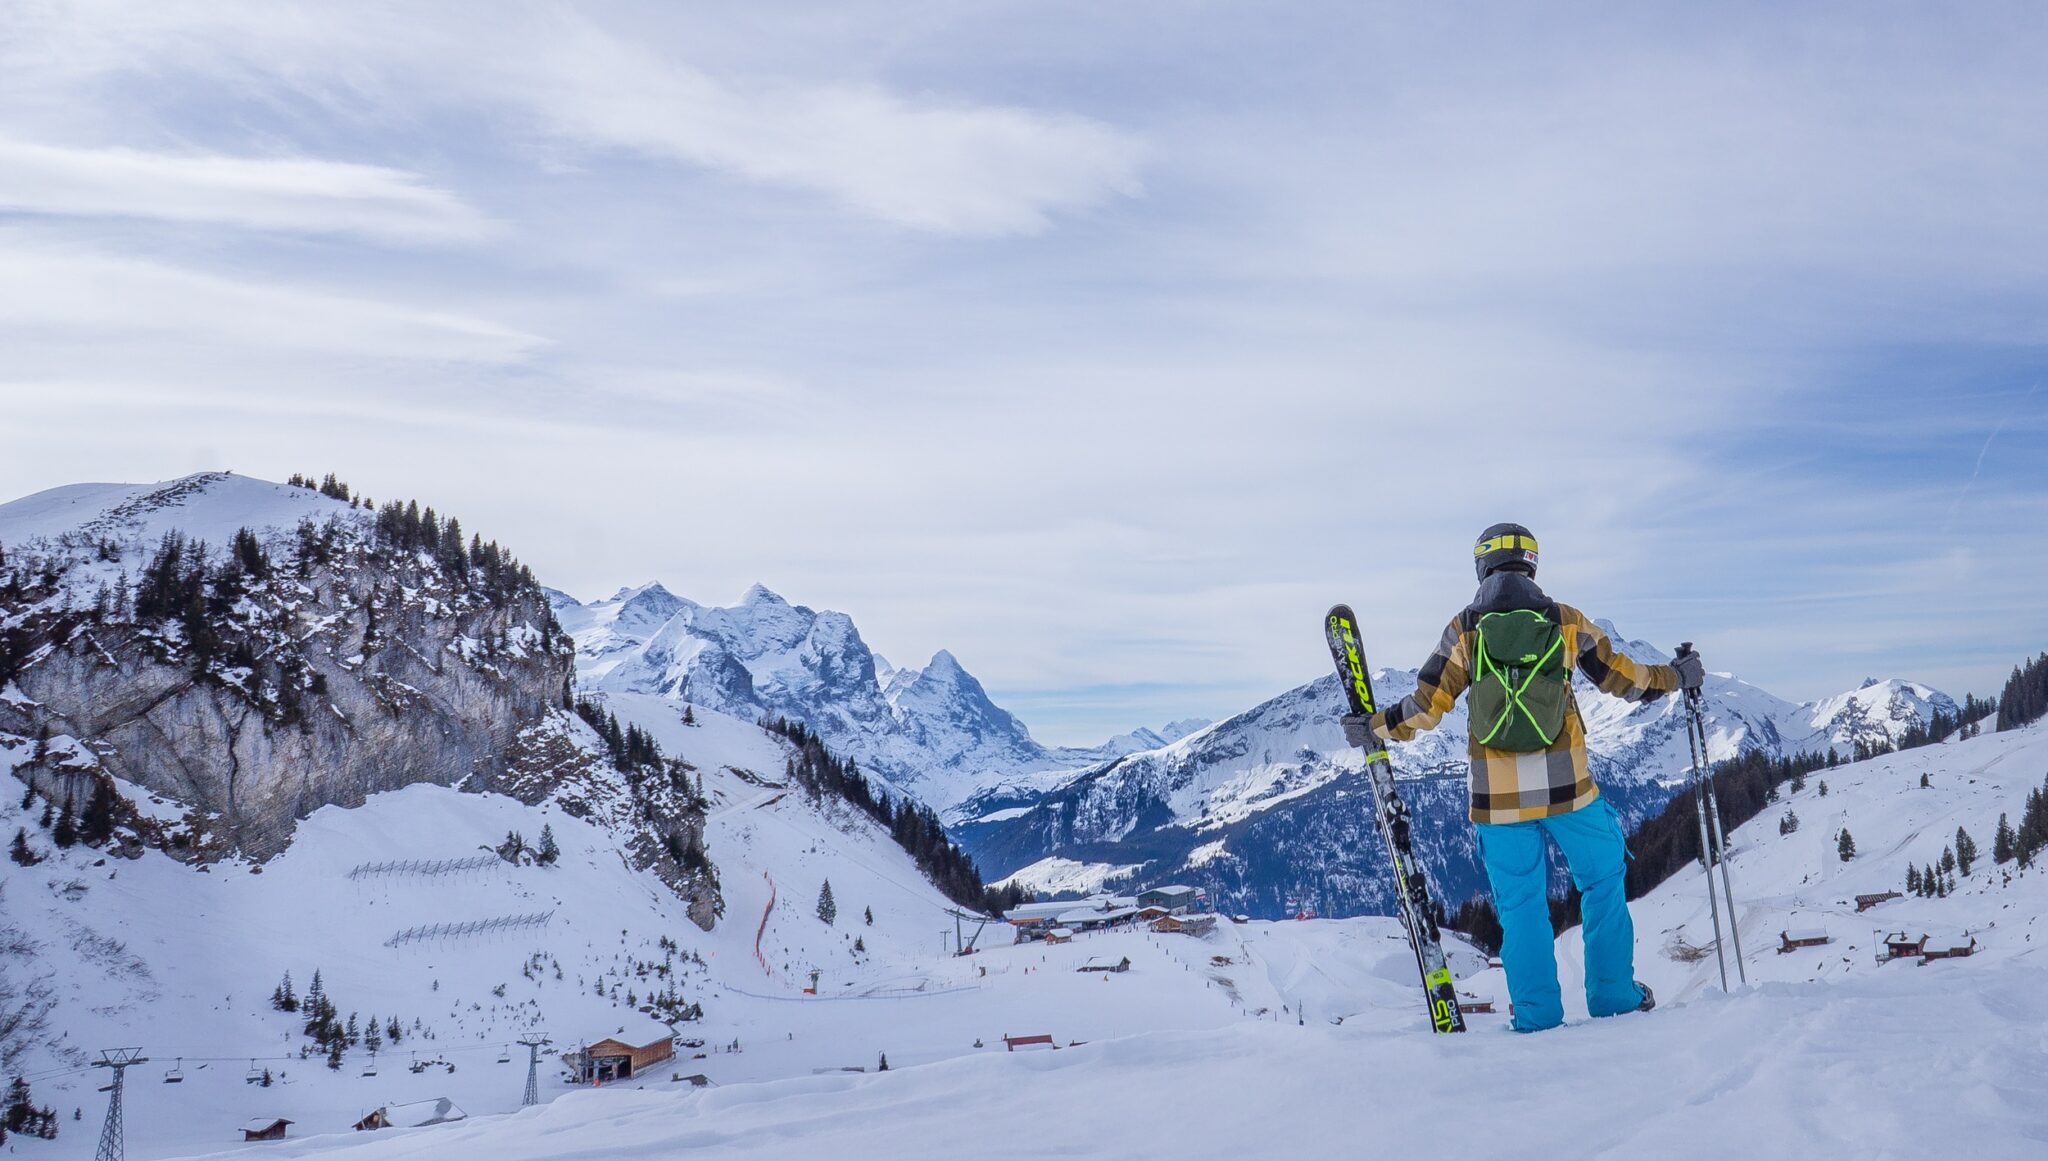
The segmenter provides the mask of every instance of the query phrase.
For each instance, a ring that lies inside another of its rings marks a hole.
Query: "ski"
[[[1412,847],[1408,807],[1398,792],[1388,753],[1383,746],[1367,746],[1365,768],[1373,796],[1375,819],[1389,853],[1401,916],[1414,949],[1433,1028],[1437,1033],[1462,1032],[1466,1027],[1433,913],[1426,877],[1418,866]],[[1356,616],[1348,606],[1339,604],[1326,614],[1325,636],[1352,714],[1371,714],[1377,710],[1359,636]]]

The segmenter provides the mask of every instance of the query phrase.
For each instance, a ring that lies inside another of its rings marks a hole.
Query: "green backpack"
[[[1477,620],[1471,688],[1468,697],[1471,736],[1483,747],[1525,754],[1550,748],[1562,732],[1569,703],[1569,669],[1565,663],[1563,635],[1560,625],[1540,611],[1520,610],[1485,614]]]

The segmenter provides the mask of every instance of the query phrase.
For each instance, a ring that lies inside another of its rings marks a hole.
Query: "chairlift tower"
[[[140,1048],[103,1050],[100,1060],[93,1062],[93,1067],[106,1067],[112,1069],[112,1080],[105,1090],[110,1093],[108,1111],[94,1161],[125,1161],[125,1141],[123,1117],[124,1074],[126,1068],[148,1062]]]
[[[537,1073],[540,1049],[551,1044],[551,1040],[544,1037],[522,1039],[516,1042],[529,1048],[529,1067],[521,1107],[531,1106],[539,1103],[538,1092]]]

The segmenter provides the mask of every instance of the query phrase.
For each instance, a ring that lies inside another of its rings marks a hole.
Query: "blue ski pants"
[[[1510,824],[1477,824],[1478,848],[1489,879],[1504,934],[1501,955],[1514,1008],[1513,1026],[1516,1031],[1538,1031],[1562,1024],[1563,1012],[1547,898],[1546,834],[1559,847],[1581,896],[1587,1010],[1599,1018],[1638,1009],[1644,996],[1633,975],[1634,933],[1624,894],[1626,842],[1617,814],[1603,797],[1569,814]]]

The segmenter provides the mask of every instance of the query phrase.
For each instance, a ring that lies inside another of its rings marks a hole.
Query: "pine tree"
[[[25,867],[36,865],[42,860],[35,854],[28,845],[24,828],[18,828],[10,850],[10,857],[18,865]]]
[[[1838,854],[1842,862],[1848,862],[1855,857],[1856,851],[1854,840],[1847,828],[1843,828],[1838,838]]]
[[[835,924],[837,910],[829,880],[825,880],[823,884],[817,903],[817,916],[828,925]]]
[[[360,1043],[361,1037],[360,1027],[357,1013],[352,1012],[346,1023],[343,1039],[348,1046],[352,1047]]]
[[[890,1067],[885,1053],[880,1053],[877,1071],[889,1071]]]
[[[1825,798],[1828,794],[1828,784],[1824,779],[1819,781],[1818,786],[1818,796]]]
[[[1922,893],[1922,880],[1917,866],[1909,864],[1906,876],[1906,889],[1908,893],[1918,896]]]
[[[328,1067],[332,1070],[338,1071],[342,1068],[346,1044],[345,1039],[339,1036],[335,1036],[328,1041],[326,1061]]]
[[[1958,863],[1953,847],[1945,846],[1938,868],[1946,875],[1951,874],[1956,870]]]
[[[2013,860],[2016,854],[2016,842],[2014,832],[2005,814],[2001,812],[1995,833],[1993,855],[1995,865],[2002,865]]]
[[[61,849],[69,849],[76,845],[79,836],[74,821],[71,801],[68,797],[52,831],[52,841]]]
[[[694,726],[697,724],[695,719],[693,706],[686,702],[684,709],[682,720],[683,724],[687,726]]]
[[[273,994],[271,999],[274,1009],[283,1012],[296,1012],[299,1008],[299,1001],[295,994],[289,971],[287,970]]]
[[[364,1046],[373,1056],[381,1049],[383,1041],[383,1033],[379,1020],[373,1016],[365,1024],[363,1039]]]
[[[1963,876],[1969,876],[1973,866],[1977,860],[1979,852],[1974,840],[1965,829],[1959,826],[1956,835],[1954,847],[1958,869]]]
[[[544,824],[540,837],[536,861],[540,866],[553,866],[560,858],[560,848],[549,824]]]
[[[873,927],[874,919],[871,906],[864,908],[865,924]]]
[[[4,1109],[0,1111],[0,1121],[10,1131],[18,1134],[25,1133],[36,1111],[28,1084],[21,1075],[15,1075],[8,1089]]]
[[[1920,776],[1919,784],[1920,788],[1931,788],[1930,773],[1923,771]]]
[[[95,779],[89,799],[81,820],[79,836],[89,846],[101,846],[111,838],[114,822],[115,798],[110,779],[104,778]]]
[[[1779,834],[1788,835],[1796,832],[1799,827],[1799,821],[1795,812],[1789,811],[1782,817],[1779,826]]]

